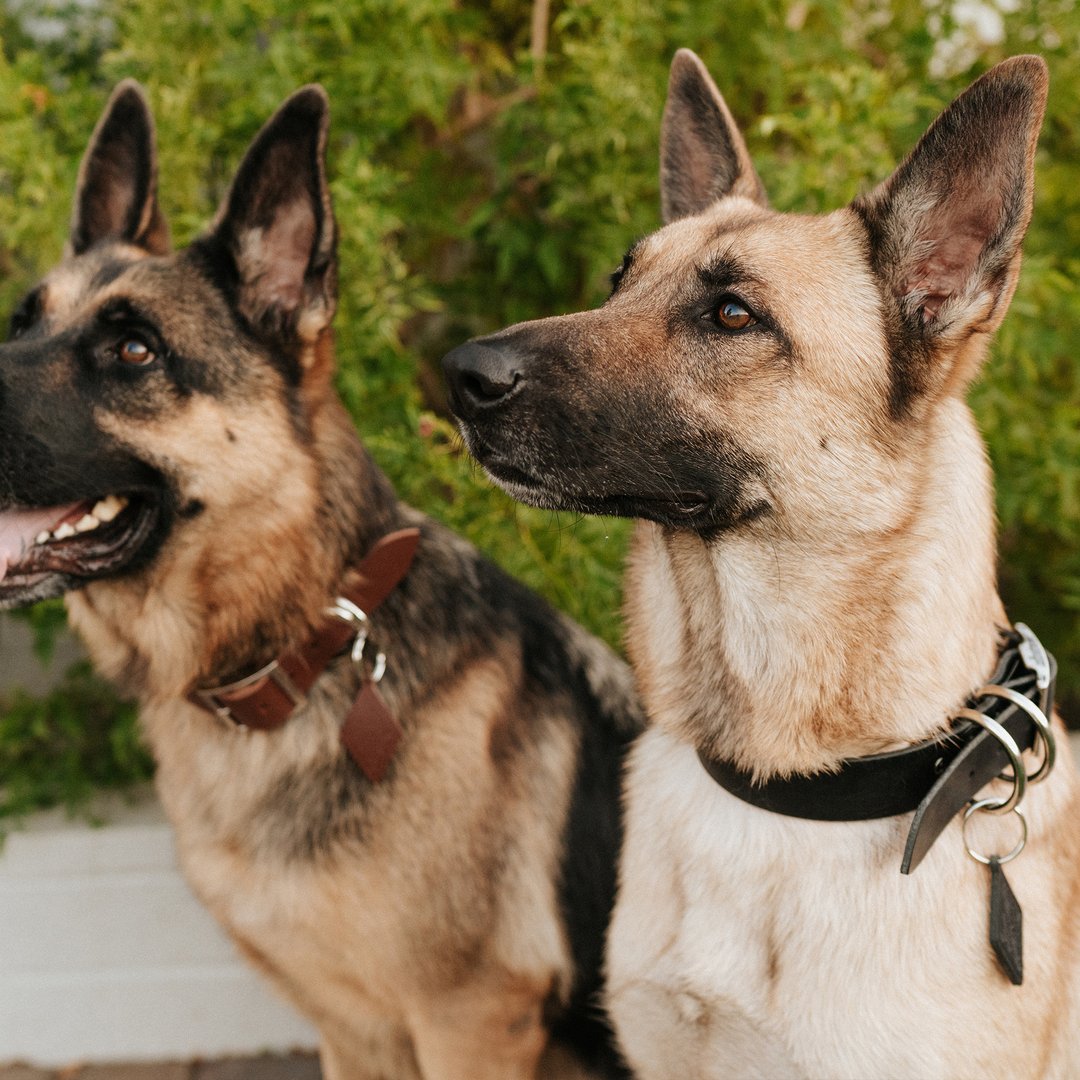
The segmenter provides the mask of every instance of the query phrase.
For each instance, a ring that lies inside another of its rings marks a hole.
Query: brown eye
[[[156,355],[140,338],[130,337],[121,341],[118,345],[116,351],[118,358],[128,364],[135,366],[145,366],[151,363],[156,359]]]
[[[719,326],[725,329],[736,331],[745,329],[755,324],[757,320],[743,304],[736,300],[729,298],[720,302],[716,312],[716,320]]]

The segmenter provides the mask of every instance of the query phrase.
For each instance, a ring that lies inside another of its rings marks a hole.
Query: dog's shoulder
[[[626,742],[644,728],[644,715],[629,666],[612,649],[507,572],[468,541],[428,516],[406,509],[407,521],[421,529],[421,540],[410,586],[414,600],[427,606],[430,618],[447,620],[446,635],[467,649],[482,649],[514,641],[519,647],[526,687],[548,697],[570,696],[590,726],[598,726]]]

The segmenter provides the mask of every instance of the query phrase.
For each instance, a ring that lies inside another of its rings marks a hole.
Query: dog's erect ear
[[[1031,216],[1035,146],[1046,102],[1048,80],[1046,64],[1037,56],[1018,56],[998,64],[969,87],[934,122],[906,160],[887,181],[852,204],[869,229],[874,269],[900,301],[906,326],[931,342],[961,342],[973,331],[992,332],[1003,318],[1019,272],[1021,243]]]
[[[214,248],[234,286],[238,309],[258,331],[288,342],[313,342],[331,322],[336,304],[335,224],[326,176],[325,153],[329,121],[328,99],[322,87],[310,84],[291,95],[260,131],[249,148],[205,241]]]
[[[93,133],[79,170],[69,241],[69,254],[79,255],[99,241],[112,240],[133,244],[159,256],[169,251],[169,236],[167,224],[158,207],[156,195],[157,169],[154,124],[143,90],[135,80],[124,80],[115,89]]]
[[[744,141],[723,99],[701,60],[689,49],[679,49],[672,63],[667,100],[662,123],[660,185],[663,221],[668,222],[699,213],[719,199],[729,195],[749,198],[763,206],[767,205],[767,196],[750,160]]]

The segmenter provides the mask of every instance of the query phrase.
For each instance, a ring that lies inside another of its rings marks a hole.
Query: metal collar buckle
[[[275,659],[260,669],[232,683],[210,688],[198,688],[193,692],[219,719],[232,727],[236,727],[247,730],[247,726],[233,714],[228,703],[220,698],[252,687],[268,678],[277,685],[290,699],[294,708],[301,706],[306,699],[285,670],[281,668],[279,661]]]
[[[1046,712],[1048,705],[1049,689],[1052,679],[1052,671],[1049,655],[1039,639],[1025,623],[1019,622],[1013,627],[1020,637],[1018,648],[1021,658],[1028,669],[1035,673],[1037,686],[1040,691],[1040,708]]]

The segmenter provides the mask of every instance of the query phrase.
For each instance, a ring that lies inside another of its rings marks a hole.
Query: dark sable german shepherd
[[[1031,208],[1034,150],[1047,92],[1046,66],[1036,57],[1013,58],[987,73],[948,108],[889,180],[848,207],[819,218],[772,212],[729,112],[700,61],[685,51],[673,63],[660,163],[665,227],[632,247],[602,309],[519,325],[455,350],[444,362],[468,445],[506,490],[533,505],[641,517],[627,579],[628,642],[653,726],[632,754],[620,890],[609,942],[607,1001],[629,1063],[643,1078],[1080,1076],[1080,802],[1069,755],[1025,800],[1031,835],[1007,876],[1024,911],[1023,950],[1001,876],[965,856],[961,808],[1006,760],[992,737],[949,723],[966,701],[1010,700],[1009,720],[1034,729],[1009,696],[985,691],[1007,622],[996,590],[993,503],[984,450],[963,396],[1012,297]],[[949,798],[940,836],[911,877],[898,873],[914,815],[900,811],[897,790],[879,781],[841,807],[835,800],[846,776],[927,761],[926,798]],[[1008,854],[1020,830],[1016,816],[985,817],[981,854]],[[990,771],[964,772],[956,740],[968,739]]]
[[[602,945],[613,896],[621,761],[640,718],[628,670],[610,651],[495,568],[466,543],[402,504],[365,453],[333,389],[331,319],[335,306],[335,229],[324,170],[328,107],[322,89],[308,86],[289,99],[255,139],[211,228],[187,249],[172,255],[156,199],[153,124],[140,89],[128,82],[115,91],[82,162],[68,253],[18,308],[0,360],[0,606],[9,608],[66,592],[70,616],[103,672],[141,701],[144,727],[159,765],[158,783],[190,882],[242,950],[321,1031],[325,1075],[331,1080],[422,1077],[466,1080],[610,1074],[618,1070],[595,1002]],[[355,579],[367,589],[369,649],[356,659],[346,641],[364,620],[347,603],[334,619],[325,610]],[[359,728],[349,756],[338,732],[356,710]],[[373,690],[375,647],[385,655],[385,678]],[[388,564],[379,541],[398,533]],[[243,730],[234,715],[273,730]]]

